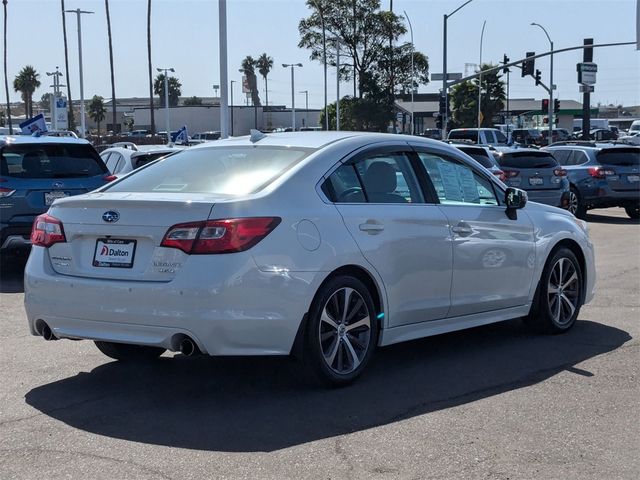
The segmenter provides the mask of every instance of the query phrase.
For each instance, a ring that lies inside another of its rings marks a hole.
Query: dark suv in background
[[[56,199],[88,192],[97,188],[112,180],[108,170],[94,148],[88,141],[73,138],[17,136],[0,136],[0,251],[4,253],[10,250],[22,249],[30,247],[30,235],[33,222],[37,216],[47,211],[49,207]]]
[[[600,208],[619,207],[624,208],[629,217],[635,219],[639,219],[640,193],[640,147],[611,144],[602,144],[587,142],[563,142],[542,149],[552,153],[559,163],[567,172],[570,185],[569,209],[577,218],[584,218],[588,209]]]

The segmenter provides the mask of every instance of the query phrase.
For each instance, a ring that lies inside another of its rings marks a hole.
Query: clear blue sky
[[[484,39],[483,61],[498,63],[505,52],[512,60],[522,57],[526,51],[548,51],[548,41],[541,29],[528,25],[533,21],[545,26],[557,48],[582,44],[583,38],[592,36],[596,43],[636,41],[636,0],[475,0],[450,18],[448,32],[449,43],[448,62],[450,72],[465,72],[465,63],[478,63],[480,34],[483,20],[487,21]],[[246,55],[257,56],[264,52],[274,58],[275,66],[269,77],[269,102],[290,105],[290,73],[280,63],[303,63],[304,67],[296,71],[296,106],[304,105],[304,95],[297,92],[308,89],[310,107],[321,108],[323,100],[322,65],[309,60],[309,52],[298,48],[298,21],[310,13],[303,0],[227,0],[229,80],[240,80],[239,65]],[[153,0],[152,24],[154,67],[174,67],[181,82],[183,95],[213,96],[212,85],[219,83],[218,24],[218,2],[214,0]],[[10,82],[24,65],[31,64],[41,73],[42,86],[34,95],[35,100],[51,88],[44,71],[53,71],[58,64],[64,71],[64,55],[59,0],[9,0],[8,71]],[[147,96],[146,0],[110,0],[117,97]],[[596,49],[593,57],[599,68],[593,103],[640,105],[640,52],[633,46]],[[97,94],[109,99],[110,87],[105,7],[103,0],[65,0],[66,9],[93,10],[96,14],[82,17],[85,99]],[[442,72],[442,18],[464,0],[394,0],[394,12],[406,11],[413,24],[416,49],[429,56],[431,72]],[[582,53],[578,51],[555,55],[555,80],[560,98],[581,100],[577,84],[576,63],[582,60]],[[79,97],[76,15],[67,15],[72,95],[75,100]],[[511,98],[544,97],[544,91],[529,78],[522,79],[519,73],[511,76]],[[329,99],[335,99],[335,73],[329,70]],[[536,65],[548,80],[548,60],[541,60]],[[420,87],[420,92],[437,92],[439,83]],[[235,86],[235,104],[242,102],[238,82]],[[340,87],[343,93],[351,92],[350,83]],[[389,8],[389,0],[381,0],[382,8]],[[264,85],[260,78],[261,98],[264,99]],[[11,92],[11,100],[19,100],[19,94]]]

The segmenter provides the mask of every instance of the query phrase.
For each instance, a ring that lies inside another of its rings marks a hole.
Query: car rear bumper
[[[0,224],[0,250],[25,249],[30,248],[31,244],[30,240],[31,226],[30,224],[19,225],[9,224]]]
[[[238,262],[225,262],[236,266],[221,272],[202,264],[215,261],[209,256],[199,256],[186,264],[171,282],[112,281],[61,275],[53,270],[46,249],[34,246],[25,269],[25,307],[31,333],[37,335],[43,321],[47,324],[56,338],[88,339],[164,347],[171,350],[177,350],[176,339],[186,335],[192,338],[202,352],[211,355],[284,355],[290,352],[302,318],[307,311],[321,279],[318,273],[264,272],[258,269],[250,255],[237,254]]]

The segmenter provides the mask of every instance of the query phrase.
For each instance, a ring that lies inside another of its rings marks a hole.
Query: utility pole
[[[230,136],[233,136],[234,128],[234,107],[233,88],[233,84],[237,82],[231,79],[230,84],[230,117],[231,121]],[[225,138],[227,137],[223,137],[221,138]]]
[[[336,40],[336,54],[337,90],[336,113],[336,131],[340,131],[340,45],[338,40]]]
[[[582,139],[587,141],[590,140],[590,89],[586,87],[583,96],[583,116]],[[583,62],[593,62],[593,48],[583,48]],[[593,45],[593,38],[585,38],[582,45],[588,46]]]
[[[553,78],[553,55],[554,45],[546,29],[541,25],[537,23],[531,23],[532,26],[537,26],[543,30],[549,41],[550,45],[550,74],[549,97],[549,103],[548,112],[549,126],[548,143],[550,146],[553,142],[554,114],[554,110],[553,93],[554,89]]]
[[[157,68],[156,70],[159,72],[164,72],[164,86],[165,108],[166,131],[167,133],[167,145],[172,143],[170,126],[169,107],[169,91],[168,72],[175,72],[174,68]]]
[[[221,138],[228,138],[228,124],[229,112],[227,92],[228,78],[227,45],[227,25],[226,0],[219,0],[219,46],[220,84],[221,88],[220,97],[220,124]],[[231,119],[232,130],[233,128],[233,116]]]
[[[66,10],[65,13],[75,13],[77,17],[78,44],[79,60],[80,93],[81,109],[81,137],[86,137],[86,130],[85,107],[84,99],[83,80],[82,46],[81,21],[81,14],[92,14],[95,12],[89,11],[83,11],[79,9],[73,10]]]
[[[300,62],[296,64],[281,64],[285,68],[291,68],[291,88],[292,110],[292,117],[291,115],[292,123],[292,131],[296,131],[295,103],[295,89],[294,82],[295,84],[294,71],[294,67],[304,67]]]
[[[305,126],[309,127],[308,126],[308,90],[303,90],[305,91],[301,91],[298,93],[305,94]]]

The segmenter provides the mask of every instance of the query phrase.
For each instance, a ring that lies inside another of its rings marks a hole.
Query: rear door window
[[[104,163],[93,147],[87,144],[17,144],[7,145],[2,148],[1,158],[3,175],[18,178],[77,178],[97,176],[108,172]]]
[[[496,143],[496,139],[493,131],[487,130],[485,130],[484,133],[486,141],[484,142],[488,144],[492,144]]]

